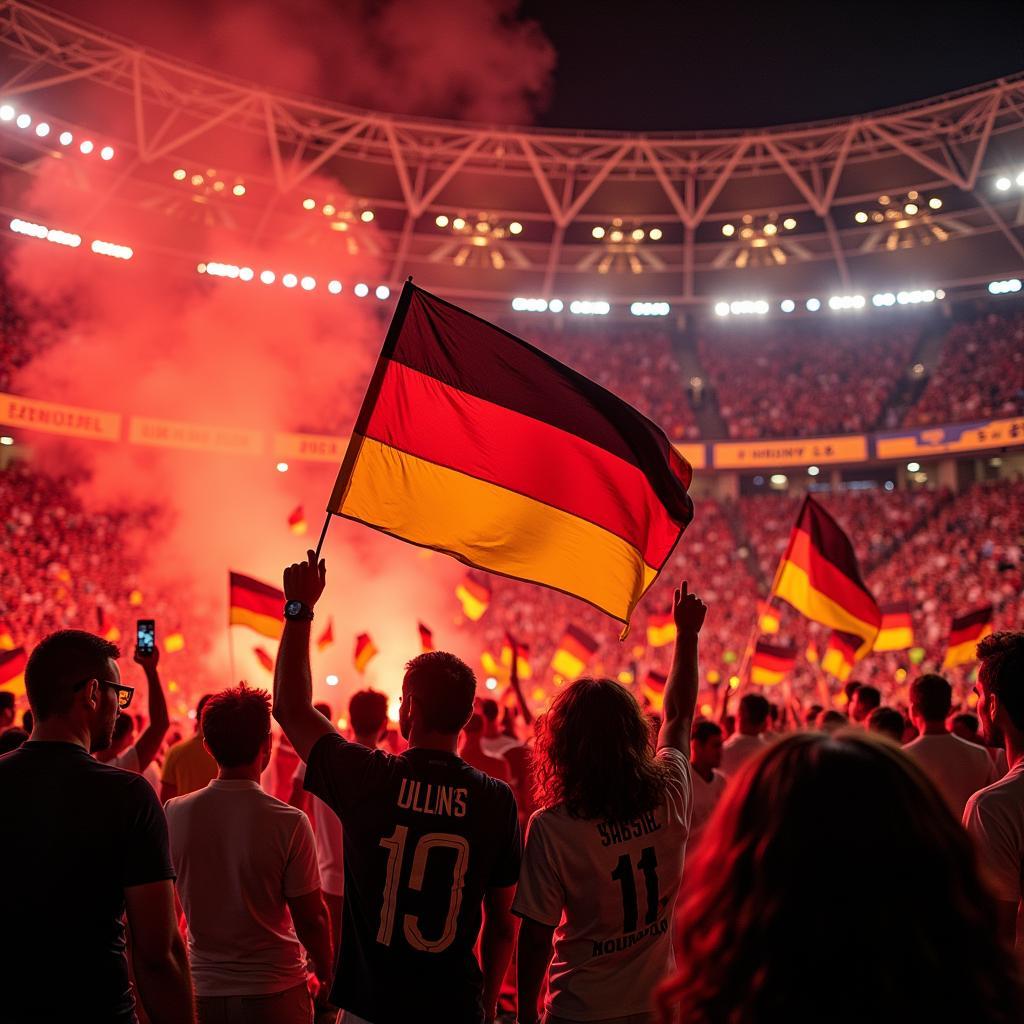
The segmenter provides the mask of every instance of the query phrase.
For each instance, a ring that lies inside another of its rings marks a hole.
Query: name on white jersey
[[[660,829],[661,825],[657,821],[654,812],[649,812],[630,821],[618,822],[604,822],[598,823],[597,827],[601,840],[601,845],[605,847],[650,834]]]
[[[397,804],[400,809],[407,809],[418,813],[462,818],[466,816],[468,789],[430,783],[402,778]]]

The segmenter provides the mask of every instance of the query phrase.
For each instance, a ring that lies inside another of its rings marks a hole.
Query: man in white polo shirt
[[[166,810],[178,890],[188,925],[189,949],[196,994],[199,1024],[244,1021],[248,1024],[309,1024],[314,1013],[306,982],[305,946],[324,997],[329,989],[333,956],[328,912],[322,897],[314,837],[306,815],[263,791],[258,781],[271,756],[270,694],[242,686],[212,696],[203,708],[202,733],[205,744],[219,766],[218,777],[201,790],[168,802]]]

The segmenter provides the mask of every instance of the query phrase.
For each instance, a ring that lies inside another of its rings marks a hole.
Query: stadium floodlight
[[[603,239],[605,235],[605,231],[604,227],[600,226],[595,226],[592,230],[592,237],[598,240]]]
[[[58,140],[62,146],[66,146],[71,144],[73,140],[73,134],[69,131],[64,131],[59,135]]]
[[[266,285],[270,285],[274,283],[276,279],[276,276],[274,272],[270,270],[263,270],[260,274],[260,281]]]
[[[564,308],[564,302],[560,299],[556,298],[549,301],[548,306],[549,311],[555,313],[561,313]]]
[[[820,467],[813,465],[808,467],[807,472],[809,476],[813,477],[817,477],[820,473]]]
[[[367,284],[361,282],[356,284],[353,290],[355,295],[361,298],[366,297],[369,293],[369,288]]]
[[[788,480],[787,474],[779,473],[775,473],[769,477],[771,485],[778,487],[784,486]]]
[[[293,273],[288,273],[283,275],[281,281],[285,288],[295,288],[298,283],[298,277]]]
[[[41,122],[36,125],[35,130],[36,135],[41,138],[48,136],[50,132],[50,125],[45,122]]]
[[[244,266],[240,268],[239,275],[239,279],[247,282],[253,280],[254,276],[253,268]]]
[[[45,226],[15,218],[10,221],[9,227],[13,232],[45,240],[47,235],[47,229]]]
[[[379,285],[375,290],[375,295],[378,300],[385,301],[390,297],[391,291],[387,285]]]
[[[106,145],[100,151],[100,156],[103,161],[110,161],[114,156],[115,152],[112,146]]]
[[[337,686],[339,683],[339,677],[335,674],[328,674],[325,679],[326,684],[329,686]]]
[[[9,104],[0,105],[0,121],[8,122],[14,119],[15,115],[15,109]]]
[[[438,215],[435,219],[435,225],[439,228],[444,228],[448,227],[449,223],[449,219],[446,215]]]
[[[277,471],[283,473],[289,471],[289,464],[286,462],[277,462],[276,467]]]
[[[863,295],[859,294],[852,295],[839,295],[831,296],[828,302],[830,309],[837,311],[841,310],[862,309],[865,304],[865,299]]]
[[[88,156],[94,150],[94,143],[90,140],[84,140],[79,147],[81,153]]]
[[[1010,189],[1012,182],[1008,177],[1002,176],[995,181],[995,188],[1001,191],[1006,191]]]
[[[570,305],[570,313],[577,315],[596,315],[600,316],[607,315],[610,311],[610,305],[607,301],[601,300],[575,300]]]
[[[716,304],[715,313],[722,316],[729,314],[736,315],[764,315],[768,313],[770,308],[769,303],[763,300],[738,300],[728,303],[726,313],[719,310],[723,303]]]
[[[1022,283],[1020,279],[1014,278],[1010,279],[989,282],[988,288],[989,292],[993,295],[1015,293],[1021,291]]]
[[[796,305],[793,299],[785,299],[781,301],[780,306],[781,311],[785,313],[789,313],[794,312]]]
[[[819,299],[815,298],[809,298],[805,304],[806,309],[811,312],[817,312],[821,307],[821,303]]]
[[[369,209],[365,209],[360,213],[360,218],[364,223],[368,223],[373,221],[375,215],[373,211]]]
[[[783,220],[783,228],[788,231],[790,230],[794,230],[797,225],[795,218],[788,217]]]
[[[316,200],[310,197],[306,197],[303,201],[302,205],[304,209],[309,210],[313,210],[316,205]]]
[[[517,221],[512,221],[508,226],[509,233],[513,235],[519,235],[523,231],[523,227],[521,223]]]
[[[907,291],[901,291],[896,294],[896,302],[900,305],[910,305],[933,302],[937,297],[937,293],[932,289],[916,289]]]
[[[485,681],[485,685],[486,689],[493,691],[497,688],[498,682],[495,677],[487,677]]]
[[[134,253],[132,248],[128,246],[99,240],[94,240],[91,244],[90,248],[93,253],[123,260],[129,260],[133,257]]]
[[[724,301],[718,301],[714,307],[714,311],[717,316],[724,317],[730,315],[730,304]]]
[[[942,207],[943,203],[942,199],[938,197],[931,197],[929,200],[929,207],[934,210],[938,210]]]
[[[920,471],[920,464],[915,461],[907,463],[907,471],[911,473],[916,473]]]
[[[521,312],[544,312],[548,310],[548,304],[546,300],[542,298],[517,297],[512,300],[512,307],[514,311]]]
[[[237,183],[233,186],[232,191],[233,195],[237,197],[243,197],[246,193],[246,188],[244,184],[240,183]]]
[[[300,283],[303,290],[310,291],[316,288],[316,280],[311,276],[307,275],[302,277]]]
[[[332,280],[328,282],[327,288],[330,294],[341,294],[343,287],[341,282],[337,280]]]
[[[872,298],[873,305],[877,307],[888,307],[896,304],[896,295],[890,291],[885,293],[876,293]]]
[[[665,316],[669,315],[671,308],[669,303],[665,302],[638,302],[631,303],[630,310],[631,314],[635,316]]]
[[[656,227],[651,229],[648,233],[649,239],[653,241],[657,241],[661,240],[663,236],[663,231],[659,228]]]
[[[0,445],[7,446],[12,446],[14,443],[14,438],[8,435],[0,436]]]
[[[32,122],[31,116],[26,113],[21,113],[16,119],[15,124],[20,128],[24,129],[29,127]]]

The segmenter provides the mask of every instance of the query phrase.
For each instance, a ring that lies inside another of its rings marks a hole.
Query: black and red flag
[[[420,640],[421,650],[424,653],[430,652],[434,650],[433,631],[422,622],[418,622],[418,631]]]
[[[447,553],[472,566],[549,587],[582,599],[623,622],[658,575],[694,512],[687,491],[693,472],[660,428],[613,394],[510,333],[407,283],[403,290],[327,509],[409,542]]]
[[[953,619],[947,644],[947,649],[942,667],[953,667],[970,663],[976,660],[977,656],[976,650],[978,642],[992,633],[993,608],[989,605],[977,609],[962,616]]]

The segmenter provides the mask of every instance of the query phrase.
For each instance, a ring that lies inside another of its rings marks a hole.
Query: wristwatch
[[[314,617],[313,611],[303,602],[296,600],[286,602],[284,609],[284,619],[303,621],[311,621]]]

